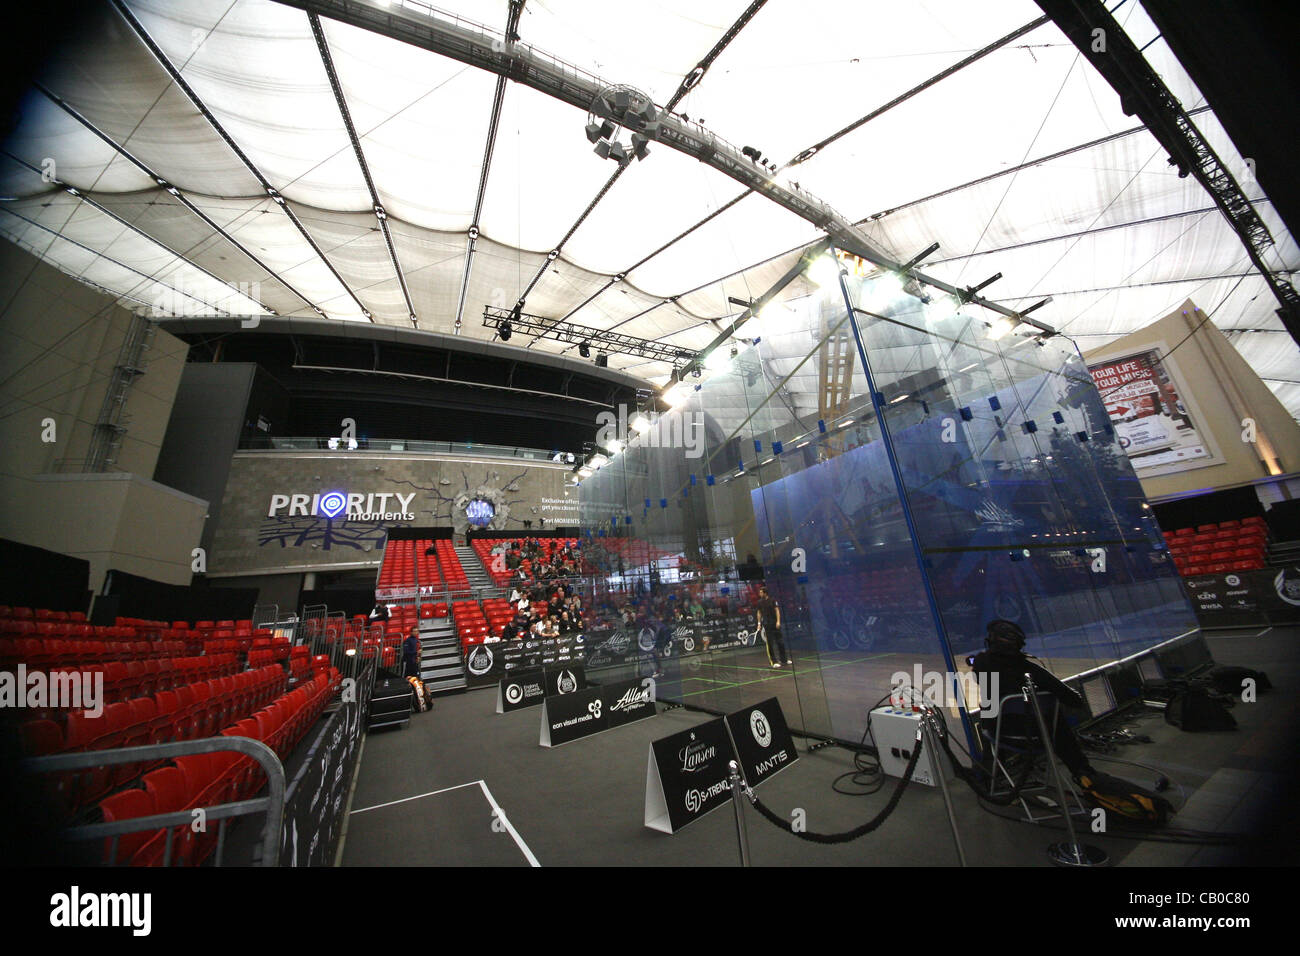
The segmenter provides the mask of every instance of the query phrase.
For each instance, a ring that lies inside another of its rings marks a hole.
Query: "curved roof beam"
[[[286,5],[314,12],[509,78],[583,110],[611,120],[619,119],[597,94],[611,85],[590,73],[531,46],[511,41],[485,27],[431,9],[417,10],[407,7],[387,7],[373,0],[277,0]],[[806,191],[787,189],[730,143],[710,131],[666,111],[661,114],[656,141],[703,162],[804,219],[829,235],[834,245],[884,269],[902,272],[905,266],[829,205]],[[909,278],[1055,335],[1054,328],[951,284],[908,269]]]

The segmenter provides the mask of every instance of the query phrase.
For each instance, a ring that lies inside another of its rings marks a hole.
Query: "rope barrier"
[[[847,843],[876,830],[892,813],[900,801],[903,791],[915,768],[923,748],[923,742],[918,738],[905,771],[900,778],[886,805],[875,818],[851,830],[834,834],[825,834],[809,831],[794,830],[793,823],[779,816],[761,802],[751,788],[747,784],[744,791],[760,815],[779,828],[809,842],[828,844]]]

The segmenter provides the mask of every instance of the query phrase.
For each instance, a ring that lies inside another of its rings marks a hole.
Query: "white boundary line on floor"
[[[466,783],[405,798],[351,811],[351,814],[356,814],[399,804],[439,794],[477,785],[482,783],[481,780]]]
[[[500,820],[502,824],[513,839],[532,867],[541,867],[540,863],[520,836],[495,800],[485,782],[480,779],[478,783],[487,799],[493,808],[495,817]]]
[[[468,787],[478,786],[492,808],[495,819],[499,820],[529,863],[532,868],[541,867],[540,863],[506,816],[504,811],[496,801],[484,780],[480,779],[474,781],[372,806],[350,811],[348,816],[368,811],[392,806]]]

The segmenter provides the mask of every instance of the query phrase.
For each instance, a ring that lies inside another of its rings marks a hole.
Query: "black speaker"
[[[412,709],[412,686],[405,678],[380,676],[375,681],[372,690],[369,713],[368,729],[393,725],[403,725],[409,722]]]
[[[608,367],[608,355],[605,353],[599,353],[595,360],[595,366],[603,368]]]

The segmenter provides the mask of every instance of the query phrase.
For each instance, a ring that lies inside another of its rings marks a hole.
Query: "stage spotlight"
[[[621,452],[626,448],[626,444],[622,440],[614,438],[608,441],[605,446],[606,450],[610,453],[611,457]]]
[[[903,278],[896,272],[888,271],[873,280],[866,294],[866,302],[873,311],[880,311],[887,307],[899,296],[903,293],[905,284]]]
[[[499,328],[499,336],[503,342],[510,340],[512,332],[511,324],[507,321],[501,324]]]
[[[987,338],[992,341],[997,341],[1013,330],[1019,323],[1012,320],[1004,316],[994,321],[990,327]]]
[[[631,138],[633,153],[638,160],[643,160],[648,153],[648,138],[642,134],[634,133]]]
[[[626,148],[622,143],[616,142],[609,147],[608,155],[622,166],[627,165],[632,160]]]
[[[603,159],[608,159],[610,156],[611,147],[608,141],[603,139],[595,143],[594,152]]]
[[[705,360],[705,367],[712,372],[719,372],[725,370],[730,364],[734,354],[729,355],[720,348],[713,351]]]
[[[829,254],[823,254],[816,257],[810,264],[806,273],[808,279],[816,286],[822,287],[837,281],[841,273],[841,269],[837,260]]]
[[[652,428],[652,424],[649,418],[643,413],[639,411],[629,420],[629,426],[639,434],[643,434]]]
[[[579,344],[579,353],[581,357],[585,359],[590,357],[590,349],[589,342],[584,341]]]
[[[693,390],[692,387],[680,381],[679,383],[663,395],[663,399],[671,406],[676,407],[685,403]]]

